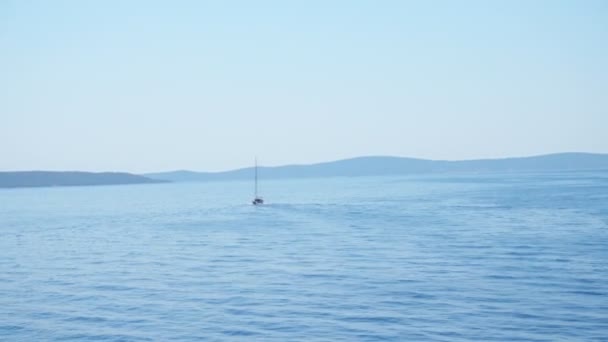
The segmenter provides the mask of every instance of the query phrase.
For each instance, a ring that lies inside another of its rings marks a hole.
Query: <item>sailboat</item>
[[[252,200],[252,204],[255,205],[260,205],[264,203],[264,200],[260,197],[258,195],[258,174],[257,157],[255,160],[255,186],[254,199]]]

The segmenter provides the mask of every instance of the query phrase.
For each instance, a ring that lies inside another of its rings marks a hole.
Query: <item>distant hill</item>
[[[100,173],[82,172],[64,172],[42,171],[25,171],[21,172],[0,172],[0,188],[37,187],[64,186],[104,185],[132,184],[155,183],[167,182],[164,180],[153,179],[142,176],[127,173],[109,172]]]
[[[306,165],[293,165],[273,167],[260,167],[259,170],[262,177],[266,179],[347,176],[370,176],[412,174],[422,174],[464,172],[506,172],[539,171],[586,170],[608,169],[608,154],[574,153],[561,153],[540,156],[498,159],[488,159],[457,161],[430,160],[398,157],[384,157],[380,156],[364,157]],[[251,179],[253,175],[253,168],[244,168],[235,170],[222,172],[209,172],[179,171],[146,174],[145,177],[180,182]]]

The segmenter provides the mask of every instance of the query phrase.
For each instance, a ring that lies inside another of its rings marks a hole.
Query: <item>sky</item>
[[[1,0],[0,5],[0,170],[65,170],[151,172],[181,169],[216,171],[251,166],[256,155],[262,165],[302,164],[371,155],[386,155],[451,160],[523,156],[572,151],[608,153],[608,2],[604,0],[415,1],[299,0],[289,1],[174,1],[128,0],[57,1]]]

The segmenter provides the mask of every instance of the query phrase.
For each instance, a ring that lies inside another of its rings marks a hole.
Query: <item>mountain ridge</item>
[[[12,171],[8,172],[0,172],[0,188],[48,187],[61,186],[88,186],[111,185],[142,184],[169,182],[166,180],[154,179],[139,175],[122,172],[95,172],[73,171]]]
[[[405,157],[387,156],[365,156],[308,164],[294,164],[268,167],[264,166],[259,167],[260,172],[266,179],[283,178],[299,178],[349,176],[372,176],[410,174],[463,172],[504,172],[537,171],[588,170],[608,169],[608,154],[577,152],[558,153],[523,157],[461,160],[452,161],[448,160],[435,160]],[[202,172],[183,170],[142,174],[153,179],[161,179],[176,182],[251,179],[253,176],[253,166],[225,171],[215,172]]]

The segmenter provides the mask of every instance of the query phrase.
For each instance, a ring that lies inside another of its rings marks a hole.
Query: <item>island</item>
[[[362,157],[305,165],[292,165],[269,167],[259,167],[260,175],[265,179],[343,177],[398,175],[422,174],[467,173],[503,172],[550,172],[592,170],[608,170],[608,154],[580,153],[558,153],[538,156],[495,159],[461,160],[456,161],[438,160],[430,160],[404,157],[374,156]],[[217,181],[230,180],[252,180],[254,176],[254,168],[251,167],[221,172],[199,172],[185,170],[145,174],[146,177],[177,182]]]
[[[152,179],[144,176],[121,172],[90,172],[70,171],[66,172],[60,171],[17,171],[15,172],[0,172],[0,188],[44,187],[63,186],[76,186],[109,185],[141,184],[160,183],[169,182],[166,180]]]

